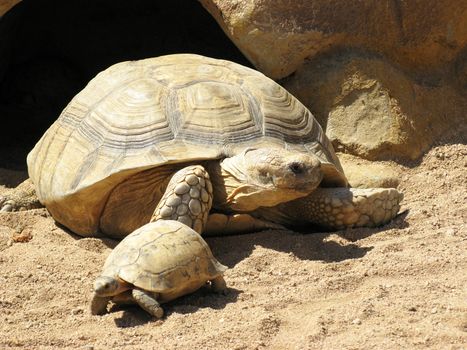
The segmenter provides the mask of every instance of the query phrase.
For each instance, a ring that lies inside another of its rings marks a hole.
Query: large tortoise
[[[212,183],[202,184],[207,192],[213,189],[213,212],[204,232],[229,233],[272,227],[316,224],[331,229],[360,226],[373,226],[386,223],[397,214],[402,196],[396,189],[348,189],[348,183],[330,142],[313,116],[301,103],[278,84],[256,71],[231,62],[190,54],[178,54],[116,64],[98,74],[70,103],[29,154],[27,159],[29,174],[41,203],[45,205],[55,219],[79,235],[88,236],[99,233],[120,238],[149,222],[159,218],[181,220],[199,231],[206,224],[210,203],[200,203],[201,191],[191,188],[195,182],[188,174],[191,165],[197,165],[197,173],[208,174]],[[3,202],[4,209],[12,209],[17,203],[12,200]],[[164,202],[155,214],[154,211],[162,198]],[[172,176],[176,179],[168,184]]]

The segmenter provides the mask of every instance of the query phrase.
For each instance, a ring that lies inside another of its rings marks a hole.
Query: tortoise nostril
[[[298,162],[293,162],[289,164],[289,169],[295,174],[303,174],[305,169],[304,168],[303,164]]]

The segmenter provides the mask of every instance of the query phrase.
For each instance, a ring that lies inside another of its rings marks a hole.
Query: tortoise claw
[[[15,207],[15,203],[12,201],[4,201],[4,203],[2,203],[2,201],[1,197],[0,200],[0,202],[2,205],[0,211],[3,212],[11,212],[13,211]]]

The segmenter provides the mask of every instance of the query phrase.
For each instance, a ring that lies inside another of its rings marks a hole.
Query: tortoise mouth
[[[311,167],[299,162],[294,161],[287,165],[285,171],[277,175],[273,175],[267,172],[259,170],[257,177],[253,177],[249,180],[262,190],[270,190],[274,189],[283,190],[288,190],[301,193],[308,194],[318,187],[324,178],[320,163]]]
[[[270,185],[242,185],[234,189],[228,196],[226,202],[226,206],[235,211],[243,212],[250,211],[257,209],[260,207],[271,207],[309,195],[318,185],[319,183],[312,186],[308,185],[303,188],[291,187],[285,187]]]
[[[289,190],[306,194],[310,193],[318,187],[324,178],[324,174],[320,170],[320,168],[314,169],[310,172],[294,174],[293,172],[293,176],[288,176],[284,178],[273,178],[273,187],[280,189]]]

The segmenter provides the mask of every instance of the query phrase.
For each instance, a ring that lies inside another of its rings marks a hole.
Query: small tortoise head
[[[237,211],[248,211],[263,207],[269,207],[308,195],[319,185],[323,177],[320,160],[315,155],[272,148],[247,148],[242,153],[230,158],[226,158],[221,165],[225,187],[227,194],[225,206]]]
[[[121,293],[124,291],[129,289],[130,287],[128,284],[115,278],[110,277],[106,276],[99,276],[94,283],[94,290],[97,295],[102,297],[105,296],[113,296]]]

